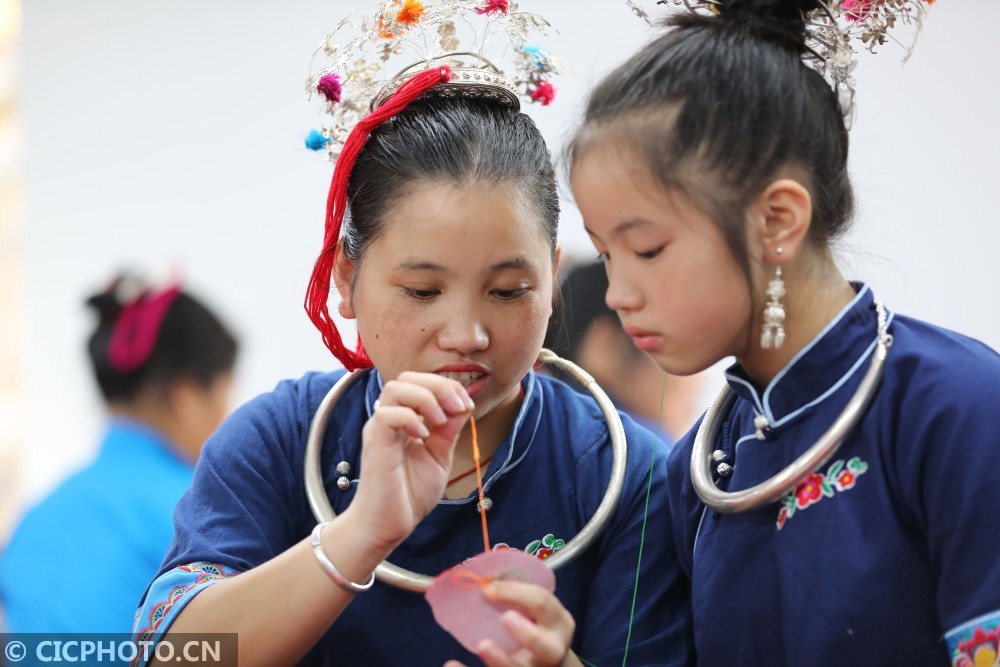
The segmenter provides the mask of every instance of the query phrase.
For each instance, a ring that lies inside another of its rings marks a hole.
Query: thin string
[[[485,500],[482,477],[480,456],[475,419],[470,417],[473,453],[478,491],[479,511],[481,519],[482,529],[484,544],[484,552],[491,552],[487,523]]]
[[[476,471],[476,467],[474,467],[456,476],[448,481],[448,486],[449,486],[472,474]],[[492,454],[481,461],[481,465],[484,466],[488,465],[490,461],[494,458]]]
[[[640,541],[634,588],[625,648],[622,665],[626,665],[632,631],[638,593],[642,558],[649,507],[649,502],[656,455],[656,447],[654,446],[652,451],[648,479],[643,520]],[[664,373],[660,404],[657,421],[657,445],[660,441],[661,423],[667,378],[668,374]]]

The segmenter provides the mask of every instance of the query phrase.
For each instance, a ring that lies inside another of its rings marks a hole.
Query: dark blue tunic
[[[1000,439],[995,423],[1000,397],[1000,355],[975,340],[897,315],[888,327],[895,340],[889,351],[884,379],[868,411],[831,461],[779,503],[735,516],[707,511],[691,487],[689,470],[694,431],[675,447],[668,460],[669,501],[679,558],[692,586],[695,639],[699,665],[831,665],[963,665],[980,650],[995,650],[1000,607],[1000,486],[994,478]],[[729,385],[739,396],[716,443],[734,469],[729,479],[715,475],[718,487],[732,491],[748,488],[776,474],[820,437],[840,413],[866,372],[876,341],[876,315],[871,290],[864,285],[853,302],[760,393],[753,388],[737,364],[726,374]],[[765,414],[770,425],[758,441],[754,418]]]
[[[315,522],[307,502],[302,478],[306,433],[315,410],[340,373],[310,374],[296,382],[286,382],[240,409],[207,444],[191,489],[179,503],[175,517],[176,535],[159,575],[148,592],[136,624],[136,631],[160,636],[187,601],[219,578],[246,571],[271,559],[310,534]],[[684,665],[689,655],[689,597],[670,542],[670,516],[665,510],[665,448],[652,435],[623,416],[629,449],[625,488],[619,509],[597,543],[577,560],[557,571],[557,595],[578,623],[572,648],[585,660],[602,667],[623,663],[642,535],[645,530],[639,588],[628,652],[628,665]],[[578,395],[563,383],[531,374],[524,379],[525,398],[511,436],[498,450],[484,477],[486,495],[493,501],[489,525],[491,540],[544,557],[560,549],[592,517],[607,488],[612,460],[610,440],[601,412],[592,398]],[[436,624],[423,596],[379,584],[356,597],[302,664],[352,666],[403,664],[440,666],[449,658],[480,664]],[[390,562],[421,573],[435,574],[482,551],[482,534],[474,496],[458,500],[443,500],[391,556]],[[340,460],[350,463],[352,480],[358,477],[362,427],[380,390],[379,378],[375,374],[357,384],[342,398],[328,424],[322,459],[328,496],[338,514],[352,502],[357,482],[347,492],[338,489],[335,468]],[[647,489],[652,489],[647,517]]]

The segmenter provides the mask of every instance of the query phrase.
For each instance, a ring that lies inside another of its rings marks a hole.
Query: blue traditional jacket
[[[206,587],[268,561],[308,536],[316,523],[307,503],[303,478],[303,462],[307,430],[319,404],[342,372],[307,375],[256,399],[236,412],[206,445],[192,487],[177,506],[175,539],[138,615],[136,631],[148,638],[161,636],[186,603]],[[689,657],[690,603],[671,542],[670,515],[666,512],[665,449],[653,435],[623,416],[628,445],[626,481],[620,505],[599,540],[578,559],[558,570],[556,594],[578,623],[572,648],[588,663],[602,667],[622,664],[627,644],[629,665],[685,665]],[[612,462],[611,440],[602,414],[593,398],[579,395],[562,382],[530,373],[523,382],[524,399],[511,434],[497,451],[484,475],[484,491],[493,504],[488,516],[493,547],[520,549],[544,559],[558,551],[591,519],[607,488]],[[480,663],[435,623],[424,597],[377,582],[371,591],[357,595],[301,664],[312,665],[364,666],[397,664],[438,666],[455,657],[471,665]],[[416,572],[434,575],[482,551],[482,535],[475,494],[463,499],[442,500],[388,560]],[[362,428],[382,387],[375,372],[353,386],[340,400],[328,422],[322,453],[326,490],[335,512],[343,512],[354,498],[359,474]],[[341,461],[350,465],[352,485],[341,491],[335,469]],[[638,573],[639,584],[632,624],[633,591]]]
[[[1000,435],[991,417],[1000,399],[1000,356],[981,342],[890,312],[889,332],[893,337],[882,382],[869,408],[832,460],[776,504],[741,514],[722,515],[706,508],[692,488],[689,471],[694,431],[673,449],[668,462],[668,493],[678,557],[691,586],[698,665],[800,665],[812,667],[853,665],[970,666],[996,653],[1000,605],[1000,484],[994,478],[994,458],[1000,451]],[[860,285],[856,299],[762,391],[756,390],[738,365],[729,369],[727,380],[738,399],[726,418],[715,446],[733,469],[728,477],[713,472],[717,486],[730,492],[748,488],[778,473],[826,432],[857,388],[868,367],[876,344],[877,319],[871,289]],[[769,424],[758,440],[754,420],[763,414]]]

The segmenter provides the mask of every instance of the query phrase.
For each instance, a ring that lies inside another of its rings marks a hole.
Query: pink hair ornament
[[[112,369],[120,373],[127,373],[136,371],[147,361],[155,345],[164,319],[170,307],[181,291],[178,286],[173,286],[157,293],[145,292],[133,300],[124,307],[113,328],[109,344],[108,357]]]

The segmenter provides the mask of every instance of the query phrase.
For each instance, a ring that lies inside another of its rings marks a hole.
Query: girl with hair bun
[[[848,118],[853,96],[848,58],[823,62],[836,87],[802,59],[816,59],[815,30],[849,13],[854,22],[872,20],[882,3],[799,0],[711,0],[705,12],[673,16],[670,28],[596,85],[570,150],[571,183],[588,232],[605,262],[610,284],[606,297],[635,341],[668,373],[693,374],[731,355],[724,391],[692,432],[674,448],[667,463],[669,510],[676,550],[692,592],[694,640],[699,665],[994,665],[1000,616],[1000,532],[995,516],[1000,494],[991,465],[1000,442],[990,415],[1000,391],[1000,355],[976,340],[896,313],[877,297],[877,287],[845,279],[834,260],[830,243],[845,232],[854,202],[848,172]],[[910,15],[923,7],[906,1]]]
[[[106,290],[87,300],[99,319],[87,344],[88,357],[110,418],[95,462],[70,477],[24,516],[0,559],[0,588],[8,632],[128,632],[137,599],[158,566],[171,537],[173,507],[190,483],[202,446],[227,413],[238,342],[217,316],[186,290],[173,286],[160,290],[148,289],[134,276],[122,275]],[[94,572],[110,573],[95,595]]]

